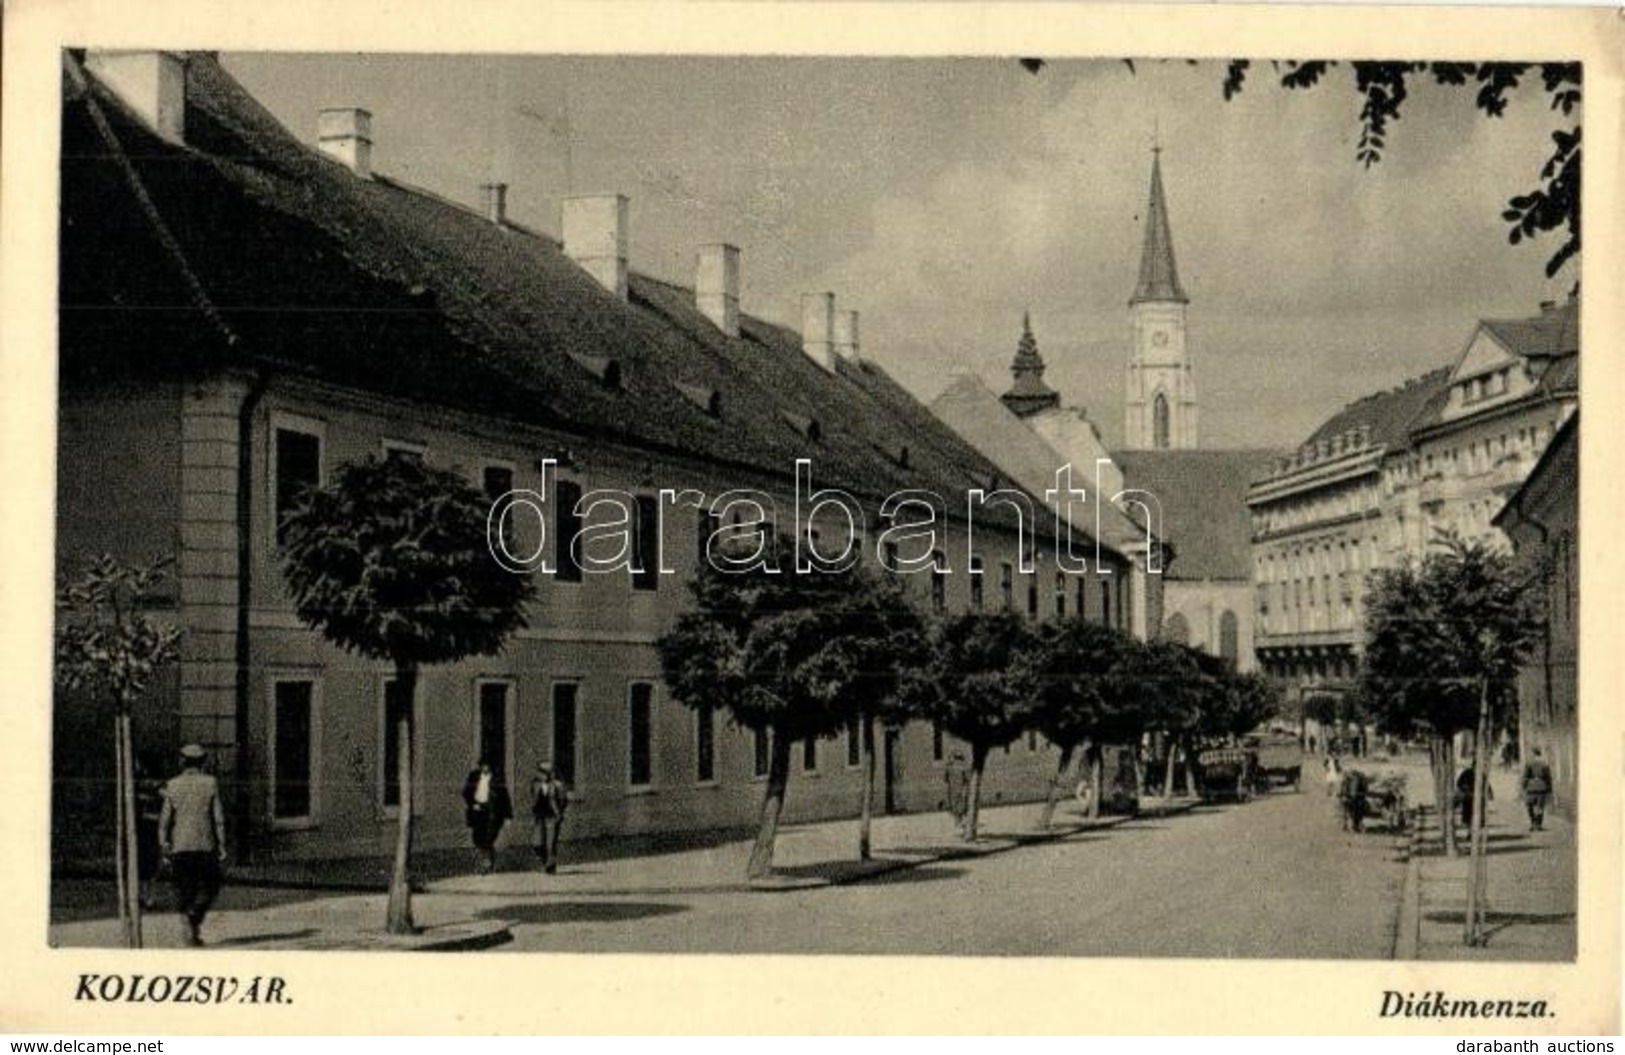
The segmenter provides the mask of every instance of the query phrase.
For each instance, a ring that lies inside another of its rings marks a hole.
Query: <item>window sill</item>
[[[691,786],[697,790],[713,790],[721,788],[721,784],[717,779],[702,781],[697,781]]]
[[[653,785],[629,786],[624,793],[626,797],[633,797],[653,795],[657,792],[657,788]]]

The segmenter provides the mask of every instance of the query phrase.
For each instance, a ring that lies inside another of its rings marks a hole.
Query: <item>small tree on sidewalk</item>
[[[400,707],[395,729],[399,819],[387,914],[389,933],[414,933],[410,875],[415,806],[413,770],[414,714],[418,675],[421,668],[499,652],[512,632],[526,625],[524,610],[534,591],[530,577],[504,570],[490,552],[487,535],[490,499],[460,476],[410,457],[371,458],[339,467],[329,485],[312,491],[282,523],[284,572],[299,618],[342,649],[393,664]]]
[[[109,704],[114,717],[116,833],[115,853],[119,914],[127,947],[143,946],[139,889],[132,723],[133,711],[160,670],[178,658],[181,630],[149,614],[172,559],[131,567],[106,554],[95,559],[76,576],[59,582],[54,671],[56,684],[69,691],[83,690]]]
[[[1033,721],[1040,732],[1061,751],[1038,826],[1042,830],[1051,825],[1058,799],[1077,750],[1088,742],[1091,788],[1091,814],[1097,814],[1099,749],[1109,718],[1107,698],[1114,688],[1113,671],[1125,651],[1126,636],[1115,629],[1077,617],[1046,622],[1039,630],[1038,653],[1040,697]]]
[[[1538,643],[1541,625],[1534,579],[1515,565],[1509,555],[1447,533],[1436,542],[1437,550],[1420,563],[1376,572],[1368,600],[1364,684],[1365,698],[1381,709],[1388,728],[1427,728],[1434,736],[1435,795],[1445,833],[1447,851],[1455,852],[1454,825],[1450,815],[1454,760],[1449,736],[1476,727],[1472,822],[1469,834],[1472,853],[1464,941],[1474,945],[1482,939],[1485,807],[1490,744],[1497,725],[1497,711],[1511,704],[1517,671]]]
[[[747,868],[748,879],[770,875],[777,829],[788,787],[792,742],[830,735],[855,716],[883,708],[896,683],[898,662],[907,652],[912,613],[895,585],[879,579],[860,565],[844,571],[800,571],[770,556],[765,560],[722,569],[705,561],[689,587],[696,602],[657,643],[665,679],[675,698],[689,707],[720,706],[737,725],[769,738],[767,778],[756,841]],[[794,540],[779,535],[773,554],[793,553]]]
[[[1027,621],[1009,612],[990,613],[970,612],[945,618],[935,629],[924,663],[907,677],[904,695],[919,714],[970,745],[972,754],[971,784],[963,834],[967,841],[975,841],[979,821],[979,801],[986,761],[991,750],[1015,742],[1034,722],[1039,703],[1039,652],[1036,634]]]

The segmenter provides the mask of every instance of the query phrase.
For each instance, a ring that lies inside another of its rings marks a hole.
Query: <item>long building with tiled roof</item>
[[[559,240],[511,222],[503,186],[485,187],[483,208],[451,202],[373,170],[371,115],[355,108],[322,112],[315,146],[292,136],[208,54],[67,53],[64,57],[57,553],[63,565],[103,551],[138,560],[174,553],[178,583],[168,603],[184,631],[182,660],[139,728],[140,748],[168,754],[187,740],[209,747],[232,801],[232,837],[253,853],[314,857],[376,853],[389,845],[401,799],[385,731],[402,706],[386,670],[338,652],[296,621],[281,584],[275,524],[304,488],[363,456],[412,456],[460,470],[493,493],[530,488],[561,507],[598,488],[633,495],[657,527],[637,534],[641,554],[657,536],[679,576],[541,575],[528,625],[500,656],[424,671],[419,686],[418,799],[428,846],[464,838],[458,786],[482,754],[514,777],[549,759],[581,799],[570,815],[581,837],[749,825],[758,810],[766,740],[668,698],[652,643],[688,604],[683,586],[717,513],[660,506],[663,491],[756,492],[770,499],[769,519],[789,528],[799,458],[811,461],[814,488],[837,488],[857,498],[873,558],[881,501],[899,491],[940,494],[941,574],[908,577],[920,606],[949,611],[999,603],[971,566],[1018,568],[1010,595],[1058,585],[1048,553],[1060,526],[994,462],[932,415],[860,348],[857,317],[824,292],[805,295],[799,332],[741,310],[737,248],[700,246],[692,289],[641,274],[628,258],[627,199],[605,194],[565,200]],[[99,715],[65,696],[56,709],[56,833],[63,846],[99,832],[108,792]],[[791,819],[845,815],[858,803],[854,737],[799,745],[797,775],[786,808]],[[901,810],[936,806],[944,738],[913,725],[887,738],[882,805]],[[1037,742],[990,765],[988,794],[1007,801],[1042,795],[1056,763]],[[1079,615],[1123,612],[1127,576],[1091,576]],[[1011,503],[971,506],[973,491],[1023,493],[1033,509],[1022,538]],[[1105,543],[1102,561],[1126,570],[1124,555]],[[1081,524],[1076,547],[1095,548]],[[1018,571],[1035,546],[1037,567]]]

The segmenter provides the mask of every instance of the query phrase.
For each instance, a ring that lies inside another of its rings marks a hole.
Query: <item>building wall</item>
[[[1215,655],[1226,656],[1228,643],[1224,629],[1227,615],[1234,620],[1234,651],[1228,653],[1235,658],[1238,670],[1244,672],[1255,669],[1253,621],[1250,616],[1252,589],[1250,582],[1213,580],[1195,581],[1168,579],[1163,582],[1161,636],[1165,639],[1178,639],[1182,627],[1184,642]]]
[[[56,564],[59,572],[71,575],[88,560],[105,553],[131,565],[179,555],[182,393],[177,385],[146,385],[64,393],[58,405],[56,527]],[[114,825],[114,802],[107,779],[113,762],[113,709],[109,701],[84,693],[57,689],[53,703],[53,846],[94,839],[104,846]],[[132,727],[138,757],[160,753],[165,764],[178,735],[178,671],[161,674],[138,709]],[[153,612],[159,618],[175,618],[176,584],[172,577],[163,584]]]
[[[692,487],[712,496],[740,486],[771,492],[783,527],[790,527],[794,496],[783,480],[745,480],[740,472],[572,439],[541,430],[299,382],[276,381],[252,407],[248,725],[236,728],[238,414],[249,391],[245,381],[229,380],[147,395],[103,414],[100,401],[84,406],[64,447],[65,502],[60,520],[64,539],[92,535],[98,510],[88,498],[122,486],[121,474],[144,475],[154,508],[123,526],[130,548],[179,543],[183,656],[156,709],[173,717],[150,727],[167,758],[186,739],[206,743],[232,797],[243,787],[247,812],[232,819],[262,854],[314,857],[385,852],[394,840],[395,809],[384,804],[386,664],[344,653],[298,623],[288,600],[276,551],[277,430],[317,436],[322,479],[340,463],[404,446],[479,483],[486,465],[507,468],[515,488],[546,492],[541,459],[572,451],[556,478],[639,494]],[[577,747],[571,834],[580,837],[753,825],[762,793],[753,735],[715,714],[715,774],[699,780],[697,714],[668,697],[653,642],[690,603],[686,583],[697,559],[699,523],[694,509],[670,510],[662,538],[676,575],[658,576],[656,590],[634,590],[627,574],[585,574],[574,584],[540,574],[530,619],[501,655],[423,670],[417,694],[417,797],[424,846],[464,842],[460,785],[479,754],[479,701],[486,685],[506,685],[504,766],[520,798],[537,761],[556,760],[553,713],[556,685],[575,685]],[[1134,616],[1122,558],[1112,557],[1113,575],[1057,576],[1051,542],[1040,538],[1034,575],[1012,575],[1011,606],[1040,619],[1064,611],[1122,624]],[[818,744],[816,768],[809,772],[797,745],[785,818],[791,821],[856,815],[862,771],[848,764],[844,734]],[[942,760],[955,746],[918,723],[898,733],[892,752],[892,805],[899,810],[936,809],[942,800]],[[1039,737],[992,754],[984,787],[988,803],[1034,800],[1046,792],[1058,755]],[[1002,606],[1001,565],[1018,563],[1014,534],[982,524],[976,531],[985,609]],[[965,525],[944,524],[943,608],[951,613],[972,607]],[[650,781],[633,787],[630,774],[632,685],[651,685]],[[107,449],[161,431],[165,465],[105,457]],[[279,796],[274,773],[309,751],[309,798]],[[96,810],[106,768],[91,766],[76,808]],[[932,606],[930,575],[909,575],[906,587],[924,608]],[[248,777],[236,780],[240,748]]]
[[[1546,626],[1540,646],[1523,669],[1518,682],[1520,755],[1527,760],[1533,748],[1539,747],[1551,766],[1554,780],[1552,808],[1573,819],[1577,806],[1578,776],[1578,635],[1580,612],[1578,495],[1578,456],[1551,461],[1526,492],[1525,499],[1507,524],[1519,557],[1530,567],[1543,569],[1543,604]]]

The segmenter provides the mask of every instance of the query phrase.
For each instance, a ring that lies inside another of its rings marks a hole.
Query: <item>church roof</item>
[[[1154,154],[1149,197],[1138,283],[1130,301],[1131,305],[1143,302],[1169,302],[1188,303],[1188,299],[1179,282],[1160,166],[1160,148]]]
[[[1024,416],[1043,410],[1059,406],[1060,396],[1041,379],[1046,369],[1030,325],[1030,313],[1024,313],[1022,334],[1010,368],[1014,379],[1011,387],[1001,398],[1007,407],[1017,415]]]
[[[1252,572],[1251,551],[1252,520],[1245,501],[1250,482],[1283,453],[1276,449],[1115,450],[1113,457],[1123,471],[1126,486],[1147,491],[1156,498],[1163,522],[1152,529],[1175,549],[1176,556],[1165,573],[1169,580],[1250,580]]]

